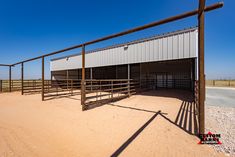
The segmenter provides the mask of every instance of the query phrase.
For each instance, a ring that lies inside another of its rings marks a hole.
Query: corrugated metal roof
[[[95,50],[86,51],[86,54],[91,53],[93,53],[104,50],[111,49],[124,46],[126,45],[130,45],[139,43],[148,41],[166,37],[175,35],[184,33],[197,30],[198,27],[196,26],[197,27],[184,28],[186,29],[174,31],[156,35],[150,37],[138,39],[133,41],[123,43],[110,46],[102,48],[94,49]],[[70,57],[78,56],[82,54],[81,53],[78,53],[74,54],[65,56],[52,59],[50,60],[53,61],[58,60]]]
[[[197,27],[193,27],[195,28],[191,28],[173,32],[133,41],[115,45],[87,52],[85,57],[86,63],[86,68],[107,66],[128,64],[141,63],[161,61],[171,60],[175,60],[189,58],[196,58],[198,54],[198,34]],[[50,67],[51,71],[54,71],[70,69],[80,69],[82,66],[82,55],[78,54],[62,57],[55,59],[50,62]]]

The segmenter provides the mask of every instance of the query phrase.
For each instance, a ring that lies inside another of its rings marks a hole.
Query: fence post
[[[139,77],[139,81],[140,87],[139,85],[140,89],[141,92],[141,62],[140,64],[140,68],[139,69],[140,73]]]
[[[42,92],[41,90],[42,101],[44,101],[44,57],[42,57]]]
[[[66,72],[66,77],[67,87],[67,91],[69,89],[68,86],[69,79],[68,81],[69,77],[68,76],[68,69]]]
[[[24,93],[24,64],[22,61],[21,66],[21,95],[25,94]]]
[[[204,134],[205,130],[205,111],[204,113],[205,108],[204,104],[205,98],[205,81],[204,64],[204,16],[205,0],[199,0],[198,17],[198,45],[199,55],[198,53],[199,59],[199,134]]]
[[[128,96],[130,97],[131,96],[130,91],[130,64],[128,64],[128,83],[127,81],[128,85]]]
[[[91,81],[90,86],[91,84],[91,92],[93,90],[93,86],[92,88],[93,84],[93,77],[92,68],[90,68],[90,77]]]
[[[2,92],[2,80],[0,80],[0,92]]]
[[[111,82],[111,98],[113,101],[113,79]]]
[[[11,92],[11,82],[12,84],[11,77],[11,72],[12,68],[10,64],[9,69],[9,92]]]
[[[86,91],[85,86],[85,45],[83,45],[82,48],[82,73],[81,88],[81,101],[82,109],[83,111],[87,109],[85,102],[86,93],[84,92]]]
[[[73,79],[71,79],[71,92],[72,94],[70,95],[73,95]]]

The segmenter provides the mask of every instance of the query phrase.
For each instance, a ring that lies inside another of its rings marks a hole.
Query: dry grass
[[[226,87],[235,87],[235,80],[206,80],[206,86],[211,86]]]

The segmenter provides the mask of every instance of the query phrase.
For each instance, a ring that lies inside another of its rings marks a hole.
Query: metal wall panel
[[[157,36],[136,41],[104,49],[101,49],[90,53],[88,52],[85,57],[86,59],[86,63],[85,65],[87,68],[92,67],[97,67],[114,65],[129,64],[135,63],[148,62],[168,60],[177,59],[192,58],[197,57],[198,49],[197,51],[198,39],[197,41],[198,33],[197,28],[190,28],[192,29],[184,30],[180,31],[162,35],[163,36]],[[69,69],[80,69],[82,65],[81,62],[81,55],[74,55],[72,56],[68,56],[63,58],[57,59],[52,60],[50,64],[51,71],[55,71]]]
[[[177,58],[183,58],[184,56],[184,48],[183,50],[184,45],[183,40],[184,42],[184,34],[181,34],[177,37],[180,37],[178,39],[179,45],[178,43],[179,49],[178,54],[179,52],[179,57]]]
[[[184,45],[183,43],[184,47],[184,54],[183,58],[189,58],[190,54],[189,56],[190,52],[189,50],[191,49],[189,49],[190,45],[189,38],[190,40],[189,35],[189,33],[184,33]]]
[[[173,53],[172,59],[176,59],[179,58],[179,46],[178,42],[179,44],[178,38],[180,37],[176,36],[173,36],[173,40],[172,47],[173,45],[172,49],[172,53]]]
[[[168,37],[168,58],[166,59],[173,59],[173,36],[169,36],[171,37]]]
[[[163,38],[163,43],[162,54],[163,54],[162,58],[163,56],[162,60],[167,60],[167,54],[168,52],[167,53],[168,49],[167,45],[168,47],[167,42],[167,37]]]

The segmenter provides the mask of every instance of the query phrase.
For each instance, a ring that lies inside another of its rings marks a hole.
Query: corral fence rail
[[[67,96],[80,95],[81,81],[81,79],[59,79],[55,80],[51,80],[50,82],[45,82],[44,85],[44,97],[46,98],[50,97]]]
[[[139,82],[136,81],[131,79],[106,79],[102,80],[85,80],[85,91],[86,95],[85,100],[85,105],[88,105],[86,106],[101,104],[117,100],[128,97],[136,93],[137,92],[137,88],[139,88]]]
[[[11,86],[12,91],[17,91],[21,90],[21,80],[11,80],[11,84],[9,84],[9,80],[0,80],[0,92],[9,92],[10,91],[9,89],[10,87],[8,86],[12,85]]]
[[[23,93],[26,94],[30,94],[37,93],[41,92],[42,82],[42,80],[36,79],[30,79],[28,80],[24,80],[23,83]],[[11,80],[11,84],[9,81],[9,80],[0,80],[0,92],[10,92],[10,84],[11,86],[11,91],[21,91],[22,89],[22,80]],[[49,84],[50,80],[43,80],[48,84]]]
[[[33,94],[40,93],[42,89],[42,80],[24,80],[23,83],[23,94]],[[45,83],[49,84],[50,80],[44,80]]]
[[[190,79],[141,79],[140,84],[141,89],[157,89],[161,88],[174,89],[180,89],[193,90],[194,88],[194,80]]]

